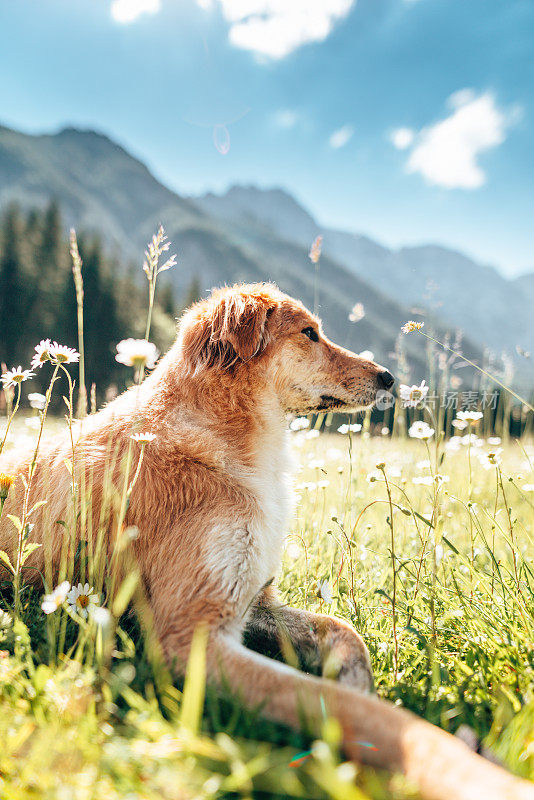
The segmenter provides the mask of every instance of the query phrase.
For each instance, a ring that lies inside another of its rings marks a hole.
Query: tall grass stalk
[[[313,305],[314,314],[318,315],[319,307],[319,277],[320,261],[323,237],[318,235],[311,246],[309,253],[309,257],[314,266],[314,307]]]
[[[398,672],[398,647],[397,624],[397,569],[395,547],[394,514],[394,510],[391,492],[386,471],[386,467],[384,463],[379,463],[377,467],[383,475],[387,493],[389,508],[389,516],[387,521],[390,531],[390,549],[392,569],[392,630],[394,645],[394,681]]]
[[[481,367],[458,351],[441,342],[435,338],[419,329],[417,329],[417,333],[418,333],[456,356],[474,368],[480,373],[488,378],[509,393],[523,404],[532,412],[534,412],[534,406],[518,394],[505,383],[483,368]]]
[[[46,394],[45,406],[40,416],[40,425],[36,443],[27,476],[24,480],[24,493],[22,515],[20,519],[13,517],[12,521],[18,531],[17,544],[13,584],[14,598],[14,613],[16,618],[20,618],[21,612],[21,576],[23,567],[27,558],[35,548],[28,541],[30,532],[29,519],[31,515],[45,500],[39,501],[29,509],[30,494],[34,477],[45,423],[54,385],[61,365],[56,364]]]
[[[79,253],[78,245],[75,230],[71,228],[70,233],[70,252],[72,260],[72,270],[75,287],[77,311],[78,344],[79,356],[79,380],[78,395],[77,414],[78,418],[83,418],[87,413],[87,391],[85,381],[84,327],[84,294],[82,270],[83,263]]]
[[[152,238],[151,242],[147,246],[143,268],[147,278],[149,291],[148,298],[148,308],[147,321],[145,331],[145,340],[148,341],[151,327],[155,294],[158,275],[176,265],[176,255],[171,255],[160,267],[159,262],[162,255],[169,250],[170,244],[165,233],[163,226],[160,225],[157,232]]]
[[[4,448],[9,432],[12,422],[18,410],[20,404],[21,392],[21,384],[18,382],[17,387],[16,397],[14,405],[10,408],[8,407],[7,425],[1,442],[0,443],[0,456]]]

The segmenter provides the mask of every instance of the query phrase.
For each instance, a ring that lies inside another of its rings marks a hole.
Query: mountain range
[[[343,231],[321,227],[311,215],[287,193],[280,189],[266,190],[237,186],[220,196],[209,194],[197,200],[203,208],[228,223],[242,227],[252,224],[264,225],[282,238],[305,245],[319,234],[323,234],[323,252],[355,275],[372,284],[403,304],[429,310],[448,324],[461,329],[473,340],[492,349],[497,355],[506,350],[511,356],[518,346],[524,350],[534,349],[534,272],[509,281],[492,266],[479,264],[462,253],[436,245],[425,245],[392,250],[367,237]]]
[[[401,325],[418,312],[439,338],[460,329],[464,332],[463,351],[480,363],[488,347],[499,357],[504,350],[515,360],[519,382],[532,387],[533,360],[519,354],[534,350],[534,273],[509,281],[492,267],[479,264],[457,251],[433,245],[392,250],[365,236],[322,227],[286,190],[236,186],[220,196],[210,193],[200,197],[182,197],[159,182],[142,162],[105,136],[94,131],[67,128],[55,134],[33,136],[0,126],[0,209],[15,201],[24,208],[44,207],[52,198],[58,202],[67,225],[80,230],[97,232],[125,266],[140,262],[144,248],[159,223],[163,224],[180,259],[177,268],[167,273],[178,293],[184,296],[194,276],[204,291],[219,284],[240,281],[274,280],[282,289],[302,299],[311,308],[317,301],[328,335],[357,352],[367,348],[395,371],[392,360]],[[424,339],[414,335],[401,338],[413,381],[428,374]],[[323,253],[317,271],[307,255],[311,243],[318,234],[323,236]],[[358,323],[348,321],[354,303],[363,303],[366,316]]]

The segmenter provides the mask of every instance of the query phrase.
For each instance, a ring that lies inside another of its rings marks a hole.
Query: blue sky
[[[66,0],[0,0],[0,122],[30,132],[52,132],[68,124],[94,128],[111,136],[144,161],[161,180],[184,195],[223,189],[234,183],[284,186],[311,210],[321,223],[367,234],[390,246],[434,242],[456,247],[511,274],[534,269],[534,44],[534,2],[528,0]]]

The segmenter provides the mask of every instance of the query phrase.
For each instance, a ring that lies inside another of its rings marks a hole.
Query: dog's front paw
[[[375,689],[374,684],[374,679],[372,671],[367,662],[363,660],[357,660],[353,662],[343,664],[338,672],[337,679],[342,684],[349,686],[365,693],[373,693]]]
[[[341,642],[337,642],[324,656],[322,666],[322,672],[323,676],[337,681],[365,693],[374,692],[374,681],[367,649],[356,633],[354,639],[348,644],[346,634]]]

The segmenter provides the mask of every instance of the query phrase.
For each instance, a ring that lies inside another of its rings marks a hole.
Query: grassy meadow
[[[491,465],[495,445],[477,437],[466,443],[464,431],[456,434],[457,445],[355,432],[322,434],[308,428],[291,433],[300,466],[296,481],[299,503],[285,549],[279,581],[284,600],[293,605],[336,614],[353,622],[370,649],[378,693],[453,732],[463,723],[471,727],[511,770],[534,779],[534,659],[533,644],[534,577],[532,570],[534,507],[534,447],[527,441],[509,442]],[[246,713],[236,698],[203,695],[201,644],[185,687],[174,684],[146,643],[133,606],[123,612],[115,603],[112,625],[86,628],[62,607],[47,616],[41,609],[42,593],[23,588],[21,617],[13,622],[11,582],[0,584],[2,638],[0,648],[0,793],[2,798],[190,798],[240,795],[342,798],[411,797],[403,782],[343,763],[338,755],[336,723],[325,720],[323,741],[315,742],[262,720],[261,709]],[[14,424],[11,446],[18,447],[35,433],[27,418]],[[64,422],[49,419],[44,434],[54,436]]]
[[[285,603],[342,617],[354,624],[369,646],[378,694],[453,732],[466,725],[507,768],[534,781],[534,451],[531,409],[523,404],[521,438],[511,438],[506,424],[495,437],[493,413],[460,415],[446,438],[441,411],[436,422],[422,403],[406,411],[398,398],[395,418],[390,408],[385,418],[392,431],[366,416],[340,425],[332,420],[293,420],[289,432],[299,467],[295,482],[298,503],[285,546],[278,582]],[[11,519],[18,532],[17,553],[0,553],[0,784],[1,800],[42,800],[185,799],[229,797],[294,797],[336,800],[382,800],[414,797],[413,790],[399,778],[343,762],[339,749],[339,733],[335,720],[325,719],[319,742],[262,719],[261,708],[245,710],[237,697],[205,688],[202,632],[194,640],[185,682],[174,682],[161,659],[135,568],[113,592],[102,574],[86,561],[85,584],[77,585],[80,550],[73,551],[61,577],[70,585],[34,590],[25,581],[24,564],[32,549],[32,509],[26,509],[21,519]],[[75,432],[74,420],[96,401],[78,393],[72,381],[83,379],[83,270],[74,237],[72,241],[81,362],[65,347],[43,357],[52,379],[46,394],[28,397],[23,372],[4,380],[5,416],[0,418],[0,442],[7,450],[38,446],[39,441]],[[142,356],[132,355],[129,339],[118,353],[138,382],[155,354],[149,343],[157,275],[174,265],[172,257],[159,267],[159,258],[168,248],[161,231],[147,251],[148,313]],[[48,413],[56,376],[66,371],[66,420]],[[84,500],[73,478],[73,502],[83,530]],[[10,481],[0,474],[0,512]],[[510,404],[501,402],[501,416],[515,413]],[[126,509],[129,488],[126,482],[120,514]],[[150,440],[139,442],[141,457]],[[119,538],[117,546],[128,550],[128,543]]]

